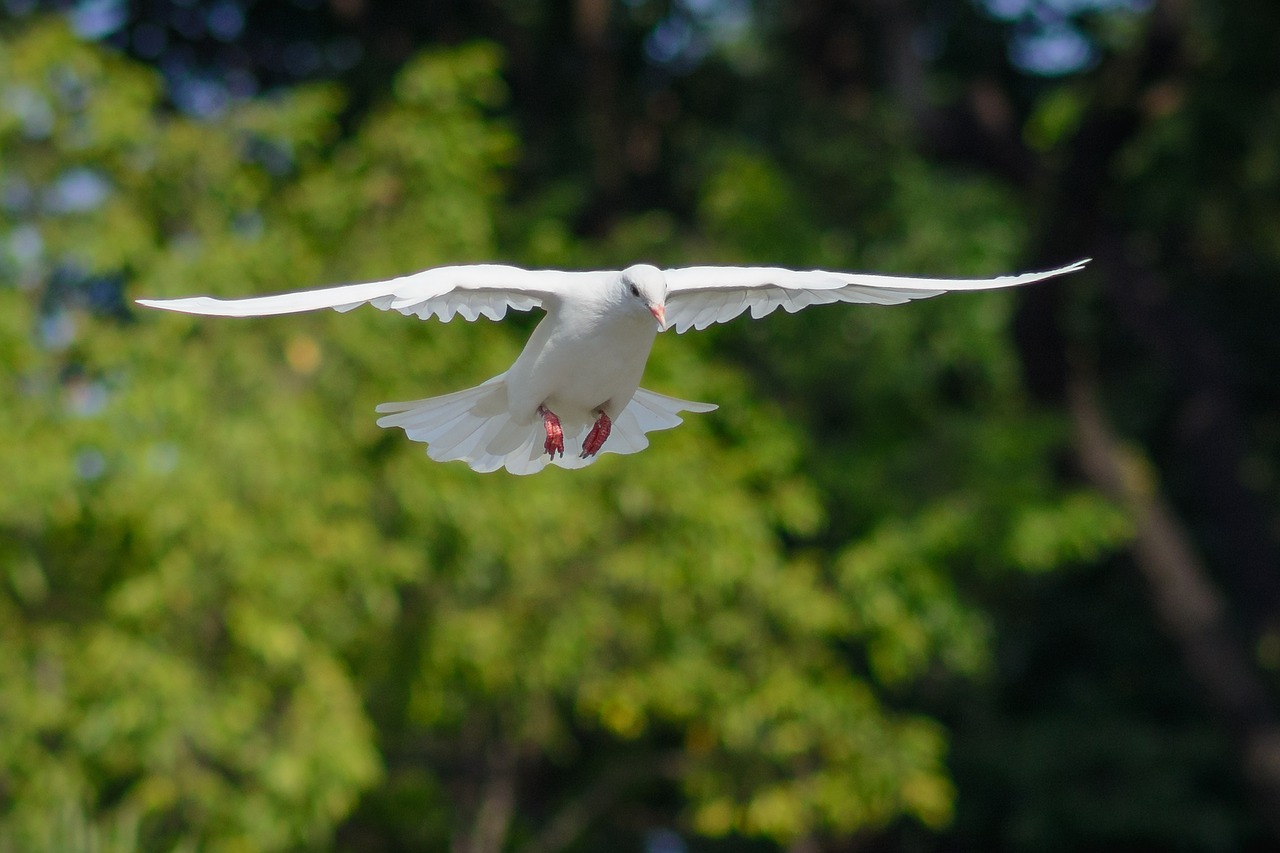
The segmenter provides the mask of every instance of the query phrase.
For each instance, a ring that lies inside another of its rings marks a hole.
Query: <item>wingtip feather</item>
[[[205,313],[201,309],[209,305],[216,305],[219,301],[206,296],[198,296],[173,299],[136,299],[134,303],[150,308],[180,313],[198,314]]]

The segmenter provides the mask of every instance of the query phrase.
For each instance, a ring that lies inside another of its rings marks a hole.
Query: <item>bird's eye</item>
[[[630,292],[633,297],[639,297],[640,294],[637,285],[633,282],[629,282],[629,288]]]

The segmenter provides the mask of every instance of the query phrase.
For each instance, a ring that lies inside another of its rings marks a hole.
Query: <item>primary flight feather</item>
[[[769,267],[691,267],[662,270],[644,263],[619,271],[527,270],[512,266],[485,264],[440,267],[389,280],[226,301],[205,296],[163,300],[139,299],[141,305],[191,314],[240,317],[286,314],[326,308],[347,311],[364,304],[423,318],[502,319],[509,309],[524,311],[540,308],[546,313],[512,367],[474,388],[441,396],[377,406],[380,426],[402,428],[411,440],[426,442],[432,460],[463,460],[475,470],[530,474],[551,463],[568,469],[589,465],[600,452],[633,453],[647,447],[646,433],[677,426],[680,412],[709,412],[715,405],[678,399],[638,388],[656,334],[667,327],[682,332],[733,319],[746,311],[758,319],[780,308],[792,313],[810,305],[840,302],[891,305],[960,290],[984,290],[1020,285],[1080,270],[1084,260],[1057,269],[989,279],[934,279],[816,270],[800,271]]]

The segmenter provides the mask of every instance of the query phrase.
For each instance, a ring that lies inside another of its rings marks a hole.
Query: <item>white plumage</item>
[[[343,312],[364,304],[425,318],[502,319],[508,310],[543,309],[546,313],[512,367],[478,386],[442,396],[377,406],[379,426],[403,428],[410,439],[426,442],[432,460],[464,460],[476,471],[505,469],[514,474],[532,474],[550,463],[571,469],[591,464],[599,452],[635,453],[648,445],[646,433],[679,425],[681,412],[709,412],[717,406],[673,398],[638,388],[656,333],[666,326],[682,332],[733,319],[747,311],[756,319],[780,308],[792,313],[810,305],[835,303],[897,304],[950,291],[995,289],[1029,283],[1079,270],[1084,260],[1054,270],[988,279],[931,279],[816,270],[800,271],[767,267],[692,267],[663,270],[642,263],[620,271],[537,271],[492,264],[440,267],[390,280],[234,300],[202,296],[165,300],[137,300],[141,305],[192,314],[240,317],[283,314],[330,308]]]

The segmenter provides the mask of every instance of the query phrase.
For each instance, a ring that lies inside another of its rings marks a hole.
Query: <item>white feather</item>
[[[506,411],[492,412],[496,403],[506,396],[506,373],[475,387],[434,398],[379,404],[377,411],[385,415],[377,421],[379,426],[403,429],[411,440],[428,443],[428,457],[438,461],[463,460],[475,470],[486,472],[505,468],[513,474],[533,474],[550,464],[569,469],[589,466],[597,457],[580,458],[579,452],[592,426],[587,423],[565,434],[565,455],[550,459],[544,451],[545,434],[541,418],[520,424]],[[712,404],[683,400],[639,388],[612,425],[611,435],[600,453],[630,454],[648,447],[647,432],[672,428],[683,422],[679,412],[708,412],[718,408]]]
[[[177,312],[216,316],[243,317],[278,315],[330,308],[345,312],[364,304],[426,319],[433,316],[447,323],[457,314],[470,321],[482,316],[496,320],[501,319],[509,308],[522,311],[542,307],[559,293],[572,287],[575,279],[586,277],[598,279],[601,274],[544,270],[532,271],[510,266],[483,264],[439,267],[389,280],[239,299],[221,299],[205,296],[161,300],[139,299],[138,304]]]
[[[511,369],[473,388],[435,397],[377,406],[379,426],[403,429],[411,440],[427,443],[430,459],[463,461],[479,472],[504,468],[514,474],[533,474],[548,465],[580,469],[597,458],[580,454],[596,420],[607,415],[613,426],[599,453],[633,454],[648,446],[647,433],[681,424],[680,412],[709,412],[717,407],[661,395],[638,387],[664,309],[667,325],[681,332],[733,319],[746,312],[758,319],[780,308],[792,313],[810,305],[840,302],[892,305],[956,290],[977,290],[1015,286],[1075,271],[1086,263],[1082,261],[1055,270],[989,279],[952,280],[768,267],[692,267],[664,271],[642,264],[621,271],[531,271],[503,265],[448,266],[384,281],[232,300],[202,296],[165,300],[138,300],[142,305],[187,313],[239,317],[284,314],[327,308],[345,312],[363,304],[424,318],[502,319],[509,310],[543,309],[547,312]],[[553,412],[563,427],[565,454],[548,456],[542,411]]]
[[[948,279],[907,277],[819,270],[798,271],[774,267],[687,267],[665,270],[668,293],[666,305],[667,325],[680,333],[737,318],[743,311],[734,297],[742,299],[756,320],[781,307],[791,313],[809,305],[834,302],[892,304],[936,296],[944,292],[994,289],[1022,285],[1082,269],[1087,259],[1053,270],[985,279]]]

